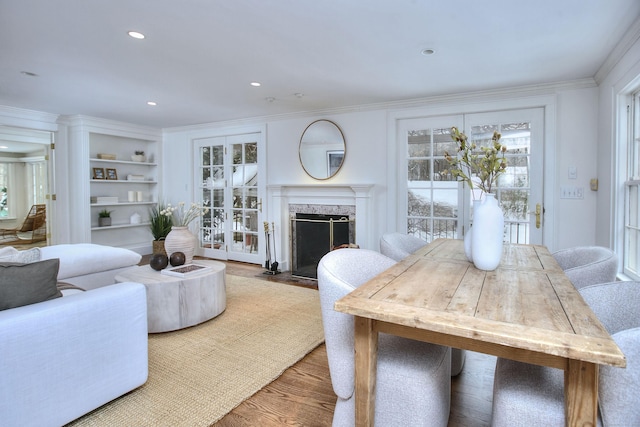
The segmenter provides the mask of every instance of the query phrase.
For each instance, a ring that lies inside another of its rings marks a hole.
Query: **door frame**
[[[199,152],[197,145],[199,141],[210,139],[225,139],[223,146],[228,147],[227,138],[248,135],[256,135],[258,154],[258,183],[257,187],[259,203],[258,216],[258,224],[262,224],[268,208],[268,203],[266,195],[266,172],[267,168],[266,147],[266,126],[248,126],[231,129],[221,129],[217,132],[209,132],[191,138],[191,160],[193,167],[193,189],[192,200],[199,201],[200,197],[198,191],[202,189],[197,173],[199,169]],[[214,259],[239,261],[257,264],[262,264],[266,255],[266,248],[262,238],[263,234],[259,226],[257,235],[258,239],[257,247],[259,251],[255,254],[248,254],[233,252],[228,249],[230,237],[232,233],[225,229],[225,249],[209,249],[201,247],[198,243],[197,253]],[[230,200],[231,185],[226,185],[225,190],[225,199]],[[232,209],[231,205],[227,204],[224,211],[229,213],[228,220]],[[226,163],[231,157],[231,153],[228,149],[224,159]],[[225,170],[231,170],[232,164],[225,164]]]

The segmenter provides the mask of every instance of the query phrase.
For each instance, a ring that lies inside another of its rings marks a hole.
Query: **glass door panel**
[[[199,232],[200,243],[205,256],[221,259],[228,259],[261,264],[260,253],[260,245],[262,241],[258,232],[258,226],[261,222],[260,186],[258,156],[261,134],[257,133],[200,139],[194,141],[196,149],[197,180],[196,184],[200,187],[200,202],[211,209],[203,218]]]
[[[401,158],[403,163],[402,170],[405,176],[406,188],[403,192],[406,202],[406,210],[402,216],[406,221],[402,227],[410,234],[429,242],[440,237],[455,238],[462,235],[458,231],[460,210],[459,182],[448,171],[449,166],[444,157],[445,152],[454,152],[455,144],[451,137],[451,126],[460,125],[460,121],[453,117],[446,118],[406,120],[400,125],[400,133],[405,142]]]
[[[196,141],[197,160],[197,170],[198,178],[197,183],[200,188],[200,202],[204,206],[209,207],[209,211],[203,215],[198,235],[200,243],[200,247],[205,249],[206,255],[226,260],[226,225],[225,198],[226,186],[224,138],[209,138]]]
[[[543,136],[543,109],[520,110],[400,120],[397,127],[399,170],[399,190],[398,230],[406,232],[429,242],[437,238],[462,238],[472,221],[473,199],[481,196],[476,189],[473,195],[467,185],[457,180],[448,172],[449,166],[444,157],[445,152],[452,154],[456,152],[456,146],[451,137],[451,126],[464,130],[470,140],[480,147],[489,145],[494,131],[502,133],[501,143],[507,146],[507,171],[499,177],[495,192],[505,215],[505,242],[542,244]],[[536,214],[537,206],[541,214]]]
[[[499,176],[495,193],[505,216],[505,243],[542,244],[542,208],[543,170],[542,166],[543,128],[543,109],[530,109],[490,113],[473,114],[465,116],[468,138],[479,146],[490,146],[494,130],[502,134],[501,143],[507,147],[506,157],[507,163],[506,172]]]

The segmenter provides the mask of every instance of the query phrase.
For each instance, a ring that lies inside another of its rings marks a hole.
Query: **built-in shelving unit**
[[[160,131],[147,128],[90,118],[74,117],[71,122],[69,135],[73,154],[76,158],[72,165],[79,170],[72,176],[85,178],[71,185],[78,208],[78,219],[74,224],[83,224],[81,230],[72,230],[75,242],[82,241],[128,248],[143,253],[150,253],[152,238],[149,226],[149,211],[158,202],[159,186]],[[111,226],[99,227],[98,222],[98,213],[105,209],[111,211]],[[132,159],[137,151],[144,151],[144,159]]]

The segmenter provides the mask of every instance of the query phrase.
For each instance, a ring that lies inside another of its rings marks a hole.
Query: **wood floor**
[[[269,427],[284,426],[324,427],[331,425],[336,398],[331,386],[326,351],[324,343],[290,368],[279,378],[240,405],[212,426],[219,427]],[[489,425],[491,417],[491,405],[495,357],[468,351],[464,371],[452,380],[451,412],[449,419],[449,427],[480,427]],[[293,278],[285,274],[271,276],[262,274],[262,269],[257,265],[227,262],[227,274],[289,283],[293,285],[317,288],[315,281]]]

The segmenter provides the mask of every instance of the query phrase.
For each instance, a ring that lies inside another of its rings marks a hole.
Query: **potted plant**
[[[109,211],[105,209],[104,209],[98,213],[99,217],[99,224],[97,224],[101,227],[107,226],[111,226],[111,219],[110,215],[112,211]]]
[[[150,227],[154,240],[152,243],[153,247],[153,255],[158,253],[167,255],[164,246],[164,241],[171,230],[173,223],[173,216],[164,214],[166,206],[161,202],[151,208],[149,213],[150,219]]]
[[[146,161],[146,157],[144,151],[140,150],[136,150],[134,155],[131,156],[132,161],[139,162],[144,162]]]

